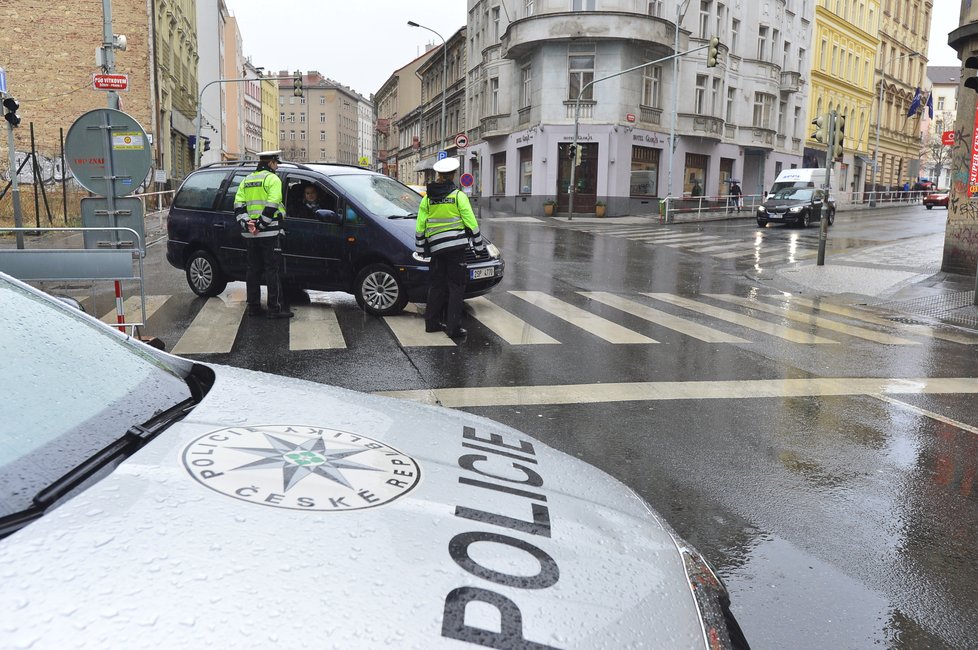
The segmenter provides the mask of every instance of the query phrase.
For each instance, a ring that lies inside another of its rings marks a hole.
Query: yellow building
[[[263,79],[261,83],[262,129],[262,151],[279,150],[278,113],[278,81],[270,79]]]
[[[862,191],[870,176],[876,122],[873,110],[875,89],[875,60],[880,42],[879,29],[880,4],[878,0],[819,0],[816,4],[813,30],[809,101],[809,123],[818,116],[833,110],[846,118],[843,158],[836,163],[832,184],[845,201],[848,193]],[[818,142],[810,136],[816,129],[812,126],[805,144],[804,167],[824,167],[826,163],[826,145]]]

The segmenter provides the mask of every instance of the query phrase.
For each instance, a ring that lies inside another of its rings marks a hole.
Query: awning
[[[423,160],[415,166],[414,171],[419,172],[427,170],[432,170],[437,158],[433,156]]]

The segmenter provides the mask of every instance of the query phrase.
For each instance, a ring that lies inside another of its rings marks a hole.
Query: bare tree
[[[950,167],[952,147],[944,145],[942,141],[942,132],[953,128],[956,115],[950,111],[943,111],[935,114],[935,128],[925,135],[923,144],[921,157],[924,170],[928,171],[930,179],[939,184],[942,171]]]

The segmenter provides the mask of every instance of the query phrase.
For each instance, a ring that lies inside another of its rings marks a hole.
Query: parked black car
[[[792,223],[806,229],[812,222],[820,220],[822,206],[826,199],[826,194],[824,190],[815,188],[803,188],[789,187],[780,190],[768,196],[764,203],[757,208],[756,217],[758,226],[764,227],[769,222]],[[829,200],[828,215],[828,224],[833,225],[835,216],[835,206]]]
[[[399,313],[408,302],[426,302],[428,263],[414,257],[416,215],[422,198],[414,191],[390,177],[350,165],[282,163],[279,168],[286,210],[282,282],[287,293],[307,289],[350,292],[365,311],[378,317]],[[170,264],[185,271],[189,287],[200,296],[214,296],[223,291],[229,281],[244,281],[247,267],[245,243],[233,213],[233,202],[238,183],[256,168],[256,161],[210,164],[188,175],[176,194],[168,218],[167,260]],[[486,250],[478,253],[471,248],[467,254],[468,278],[466,297],[481,296],[501,281],[505,266],[498,249],[487,240]],[[319,209],[303,210],[303,192],[310,185],[318,189]]]

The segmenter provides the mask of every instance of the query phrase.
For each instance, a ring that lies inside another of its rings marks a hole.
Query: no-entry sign
[[[93,75],[93,85],[96,90],[116,91],[128,89],[128,76],[123,74],[109,74],[97,73]]]

